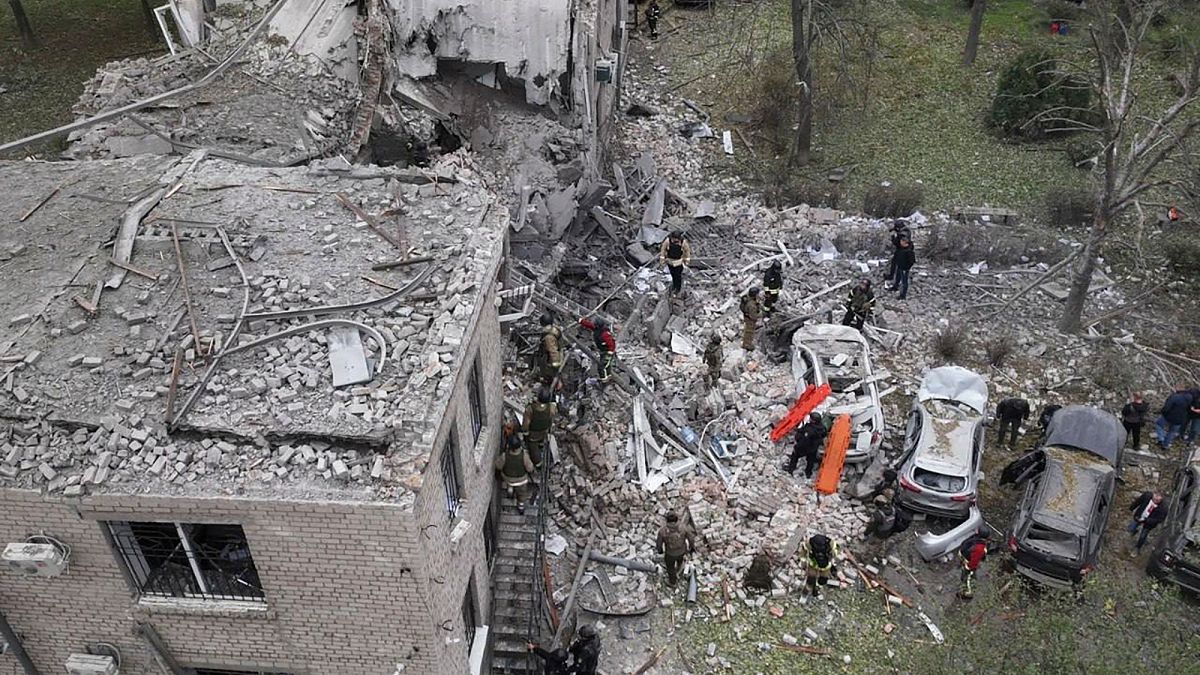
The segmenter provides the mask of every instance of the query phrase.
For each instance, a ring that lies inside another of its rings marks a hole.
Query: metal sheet
[[[356,328],[339,326],[331,329],[328,334],[329,359],[332,373],[334,387],[339,387],[368,382],[372,377],[359,332]]]
[[[943,399],[961,402],[982,414],[986,412],[988,396],[986,381],[979,375],[967,369],[956,366],[945,366],[929,370],[922,380],[917,396],[920,401],[935,399]]]
[[[1101,457],[1115,466],[1119,461],[1120,455],[1125,443],[1126,433],[1119,420],[1112,414],[1096,408],[1076,405],[1062,408],[1055,413],[1048,428],[1045,446],[1063,446],[1077,448]]]

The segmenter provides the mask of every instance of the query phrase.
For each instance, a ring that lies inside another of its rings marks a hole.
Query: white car
[[[800,327],[792,337],[791,365],[798,395],[809,385],[819,386],[828,383],[832,392],[814,411],[834,417],[850,413],[852,424],[851,442],[847,451],[846,462],[856,464],[870,461],[877,455],[883,440],[884,422],[877,384],[880,375],[874,370],[867,341],[857,329],[836,324],[816,324]]]
[[[975,503],[984,441],[984,422],[988,397],[986,381],[975,372],[956,366],[944,366],[928,371],[922,381],[908,419],[902,457],[898,471],[899,490],[896,496],[897,503],[910,509],[943,516],[966,517]]]

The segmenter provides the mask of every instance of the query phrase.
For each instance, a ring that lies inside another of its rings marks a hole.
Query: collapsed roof
[[[0,162],[0,179],[12,197],[0,204],[0,218],[11,224],[0,233],[0,262],[6,269],[0,312],[4,335],[0,342],[0,415],[13,436],[0,444],[0,483],[76,492],[124,483],[121,489],[244,491],[270,484],[274,490],[339,490],[365,498],[410,499],[420,481],[466,339],[500,259],[507,216],[467,167],[455,166],[455,155],[428,174],[368,167],[256,168],[196,154],[188,157],[152,157],[72,163]],[[357,363],[357,382],[336,387],[341,356]],[[171,419],[184,434],[166,434],[163,410],[173,407]],[[371,265],[408,258],[410,264],[374,271]],[[128,239],[119,225],[133,221]]]
[[[956,366],[945,366],[929,370],[922,379],[917,397],[922,402],[934,399],[940,399],[961,402],[982,414],[986,413],[987,397],[987,385],[982,377],[970,370]]]

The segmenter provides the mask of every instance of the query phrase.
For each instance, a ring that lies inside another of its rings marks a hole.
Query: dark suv
[[[1109,514],[1113,505],[1116,471],[1120,465],[1126,433],[1116,416],[1098,409],[1081,406],[1070,406],[1057,411],[1051,422],[1039,458],[1040,470],[1027,477],[1025,490],[1006,540],[1018,572],[1042,585],[1064,589],[1077,587],[1096,564]]]
[[[1175,583],[1188,592],[1200,597],[1200,488],[1200,450],[1177,472],[1167,515],[1162,527],[1163,531],[1155,544],[1147,569],[1148,573],[1157,578]]]

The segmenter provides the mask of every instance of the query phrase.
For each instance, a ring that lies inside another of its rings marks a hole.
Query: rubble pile
[[[53,295],[31,274],[11,288],[10,305],[25,296],[52,298],[40,312],[5,317],[15,340],[4,363],[4,415],[16,419],[64,420],[45,434],[34,424],[6,454],[3,476],[15,484],[88,490],[100,483],[81,477],[105,450],[114,453],[101,476],[105,485],[127,480],[166,484],[166,489],[227,490],[285,484],[295,491],[342,485],[377,498],[412,500],[428,459],[428,445],[452,386],[450,377],[502,245],[503,215],[466,157],[453,154],[423,172],[324,163],[304,169],[253,169],[196,155],[176,163],[193,169],[180,178],[180,187],[136,231],[129,273],[119,288],[100,289],[99,302]],[[109,227],[81,232],[65,257],[79,250],[76,275],[88,289],[109,278],[111,267],[90,257],[94,238],[111,239]],[[90,201],[65,196],[30,218],[49,238]],[[67,178],[82,191],[104,188],[89,183],[93,165],[157,178],[164,166],[116,162],[70,164],[77,173]],[[41,248],[21,250],[12,259],[18,273],[45,265]],[[95,419],[109,420],[75,448],[73,428]],[[62,178],[55,166],[38,166],[27,179]],[[386,236],[402,244],[400,251],[379,243]],[[179,423],[168,443],[167,423]]]
[[[205,87],[146,108],[134,114],[72,133],[66,157],[72,159],[118,158],[140,154],[167,154],[182,148],[207,147],[240,154],[264,165],[291,166],[308,159],[336,153],[349,137],[358,98],[356,85],[333,74],[328,65],[314,56],[300,56],[284,41],[268,38],[257,41],[229,70]],[[91,116],[180,88],[200,80],[218,64],[216,55],[232,51],[245,36],[242,32],[219,34],[206,52],[192,51],[150,59],[142,58],[108,63],[86,85],[74,111],[80,117]]]

